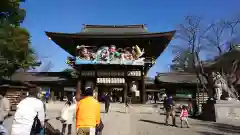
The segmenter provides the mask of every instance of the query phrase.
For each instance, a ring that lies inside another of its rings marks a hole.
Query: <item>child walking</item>
[[[180,119],[181,121],[181,128],[183,127],[183,123],[184,121],[187,126],[187,128],[189,128],[188,119],[188,110],[186,106],[184,104],[181,109]]]

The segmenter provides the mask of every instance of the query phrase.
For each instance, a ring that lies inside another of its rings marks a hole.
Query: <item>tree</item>
[[[19,26],[23,21],[25,17],[26,12],[25,11],[25,10],[20,8],[20,4],[21,2],[25,2],[25,0],[1,0],[0,5],[0,23],[3,24],[1,23],[6,23],[10,24],[14,26]]]
[[[177,36],[182,42],[180,42],[187,46],[185,46],[178,49],[180,53],[177,54],[174,60],[177,60],[178,63],[174,62],[173,67],[177,65],[182,67],[181,68],[185,70],[186,68],[186,62],[188,63],[187,67],[191,67],[196,74],[202,86],[206,91],[213,88],[213,84],[212,77],[209,73],[205,71],[205,69],[203,65],[203,60],[204,60],[201,56],[205,53],[211,52],[213,54],[211,59],[214,59],[226,52],[232,48],[232,44],[228,45],[224,44],[224,40],[230,39],[234,35],[234,31],[236,27],[240,22],[239,20],[230,21],[228,20],[223,20],[215,22],[208,26],[204,27],[204,23],[202,18],[201,17],[193,16],[187,16],[184,23],[179,25],[181,26],[180,27],[178,31]],[[207,80],[208,85],[207,86],[204,82],[204,77],[206,81]],[[233,68],[236,69],[231,72],[235,72],[237,68]],[[229,87],[231,84],[231,82],[229,82]],[[226,38],[226,35],[230,36]],[[213,53],[213,52],[217,52],[218,53]]]
[[[69,68],[64,69],[62,72],[64,72],[68,74],[73,78],[78,78],[79,72],[75,69]]]
[[[35,66],[39,64],[40,63],[36,63],[34,55],[34,51],[30,46],[30,35],[26,29],[20,27],[20,25],[23,21],[25,16],[25,10],[20,8],[20,3],[25,1],[23,0],[1,0],[0,5],[0,77],[9,76],[11,76],[16,70],[21,69],[28,69]]]

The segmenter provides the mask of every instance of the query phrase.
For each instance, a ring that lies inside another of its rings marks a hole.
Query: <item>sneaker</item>
[[[173,125],[173,127],[179,127],[177,125]]]

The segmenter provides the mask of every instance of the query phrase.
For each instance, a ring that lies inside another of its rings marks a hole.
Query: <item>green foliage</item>
[[[7,21],[9,23],[13,25],[19,26],[23,21],[26,13],[25,10],[20,8],[20,2],[24,2],[26,0],[1,0],[0,5],[0,18],[1,22],[3,22]]]
[[[66,68],[68,69],[65,69],[61,72],[66,72],[67,73],[73,78],[78,78],[79,72],[78,74],[77,70],[73,69]]]
[[[23,2],[23,0],[1,0],[0,3],[0,77],[7,76],[11,76],[16,70],[21,69],[28,69],[28,68],[36,65],[34,54],[35,54],[33,50],[30,46],[30,35],[26,29],[19,27],[20,23],[24,20],[25,14],[25,10],[20,8],[20,2]]]

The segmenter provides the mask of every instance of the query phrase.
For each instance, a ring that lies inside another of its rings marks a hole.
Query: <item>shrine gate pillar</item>
[[[145,104],[146,102],[146,97],[145,84],[145,80],[144,67],[143,67],[141,71],[141,75],[140,88],[140,99],[142,104]]]
[[[80,79],[77,80],[76,91],[76,95],[79,94],[81,95],[82,93],[81,86],[82,84]]]
[[[126,103],[127,99],[128,89],[128,82],[124,84],[124,86],[123,93],[124,91],[123,103]]]

